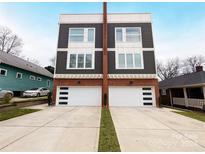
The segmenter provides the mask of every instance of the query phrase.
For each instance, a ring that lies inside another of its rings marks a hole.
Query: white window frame
[[[115,42],[118,43],[142,43],[142,36],[141,27],[115,27]],[[126,29],[128,28],[138,28],[140,31],[140,41],[138,42],[132,42],[128,41],[130,42],[126,41]],[[117,41],[117,29],[122,29],[122,41]]]
[[[36,81],[37,80],[38,81],[42,81],[42,78],[41,77],[37,77]]]
[[[95,43],[95,36],[96,36],[95,32],[95,28],[93,27],[85,27],[87,28],[83,27],[72,27],[74,28],[69,28],[69,29],[68,44],[73,43],[79,44],[80,43]],[[83,42],[78,41],[80,42],[75,41],[77,42],[73,41],[70,41],[70,39],[71,35],[70,37],[71,32],[69,32],[73,29],[83,29],[84,32],[83,37]],[[94,37],[92,42],[89,42],[88,39],[88,29],[93,29],[94,31]]]
[[[68,69],[75,70],[91,70],[95,69],[95,51],[88,52],[87,50],[87,52],[77,51],[76,52],[74,51],[72,52],[67,52],[67,64],[66,68]],[[84,67],[82,68],[77,68],[78,58],[78,54],[84,54]],[[87,68],[85,67],[86,63],[85,59],[86,61],[86,56],[85,55],[87,54],[91,54],[92,56],[92,67],[91,68]],[[70,68],[70,55],[72,54],[76,54],[77,55],[76,58],[76,68]]]
[[[0,74],[0,76],[4,77],[7,76],[7,69],[0,68],[0,73],[2,69],[4,72],[5,70],[5,75]]]
[[[29,77],[30,80],[35,80],[37,78],[35,76],[31,75]],[[30,78],[34,77],[33,78],[33,79]]]
[[[17,71],[16,76],[17,79],[22,79],[23,75],[23,73],[18,72]],[[18,77],[19,74],[22,76],[19,78]]]
[[[49,80],[47,80],[47,87],[50,87],[51,83],[51,81]],[[48,83],[49,83],[49,84],[48,85]]]
[[[128,51],[115,51],[115,63],[116,69],[144,69],[144,64],[143,53],[142,49],[141,51],[133,51],[132,49],[130,52],[128,48]],[[141,67],[135,67],[135,63],[134,56],[132,56],[133,60],[133,66],[132,68],[128,67],[127,66],[127,57],[126,59],[127,54],[132,54],[132,55],[136,54],[136,53],[141,55]],[[119,67],[119,63],[118,62],[119,58],[119,54],[125,54],[125,67],[123,68]]]
[[[167,94],[166,89],[161,89],[161,94],[162,96],[166,96]]]

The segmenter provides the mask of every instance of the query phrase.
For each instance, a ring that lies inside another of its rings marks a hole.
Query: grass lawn
[[[11,109],[11,110],[0,112],[0,121],[6,120],[12,118],[20,116],[31,113],[39,111],[39,109]]]
[[[120,147],[115,130],[114,126],[109,109],[103,108],[102,107],[101,118],[100,131],[99,142],[98,151],[101,152],[121,152]]]
[[[195,119],[199,120],[203,122],[205,122],[205,113],[201,112],[191,111],[185,111],[182,110],[178,111],[172,111],[172,112],[185,116]]]

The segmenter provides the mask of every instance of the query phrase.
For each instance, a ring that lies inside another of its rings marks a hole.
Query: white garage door
[[[128,87],[114,86],[110,86],[109,89],[109,102],[110,106],[155,106],[155,102],[154,91],[152,87]]]
[[[78,106],[101,106],[101,87],[97,86],[93,87],[76,87],[72,86],[68,87],[64,86],[60,86],[62,87],[57,87],[57,95],[56,99],[57,105],[61,105]]]

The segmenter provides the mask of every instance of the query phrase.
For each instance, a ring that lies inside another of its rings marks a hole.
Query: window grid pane
[[[121,68],[125,68],[125,54],[119,54],[118,57],[118,66]]]
[[[94,29],[88,29],[88,42],[93,42],[94,40]]]
[[[117,29],[116,30],[116,39],[118,42],[122,42],[123,40],[123,35],[122,28],[120,29],[121,28]]]
[[[84,29],[71,29],[70,32],[69,36],[70,34],[70,41],[73,42],[83,42],[84,40]]]
[[[86,63],[85,67],[88,68],[92,68],[92,54],[86,54]]]
[[[141,54],[139,53],[135,53],[134,56],[135,67],[142,67],[141,62]]]
[[[71,29],[70,31],[70,35],[83,35],[84,33],[84,29]]]
[[[128,68],[133,68],[133,54],[126,54],[127,69]]]
[[[76,54],[70,54],[70,62],[69,67],[72,68],[76,68]]]
[[[126,41],[129,42],[140,42],[141,40],[140,28],[132,27],[130,28],[126,28]]]
[[[84,54],[78,54],[78,68],[84,68]]]

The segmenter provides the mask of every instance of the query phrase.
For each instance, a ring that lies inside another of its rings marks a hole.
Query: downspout
[[[102,56],[103,60],[103,77],[102,94],[102,107],[107,107],[108,109],[109,105],[108,88],[108,59],[107,42],[108,35],[107,32],[107,3],[105,2],[103,2],[103,58]]]

